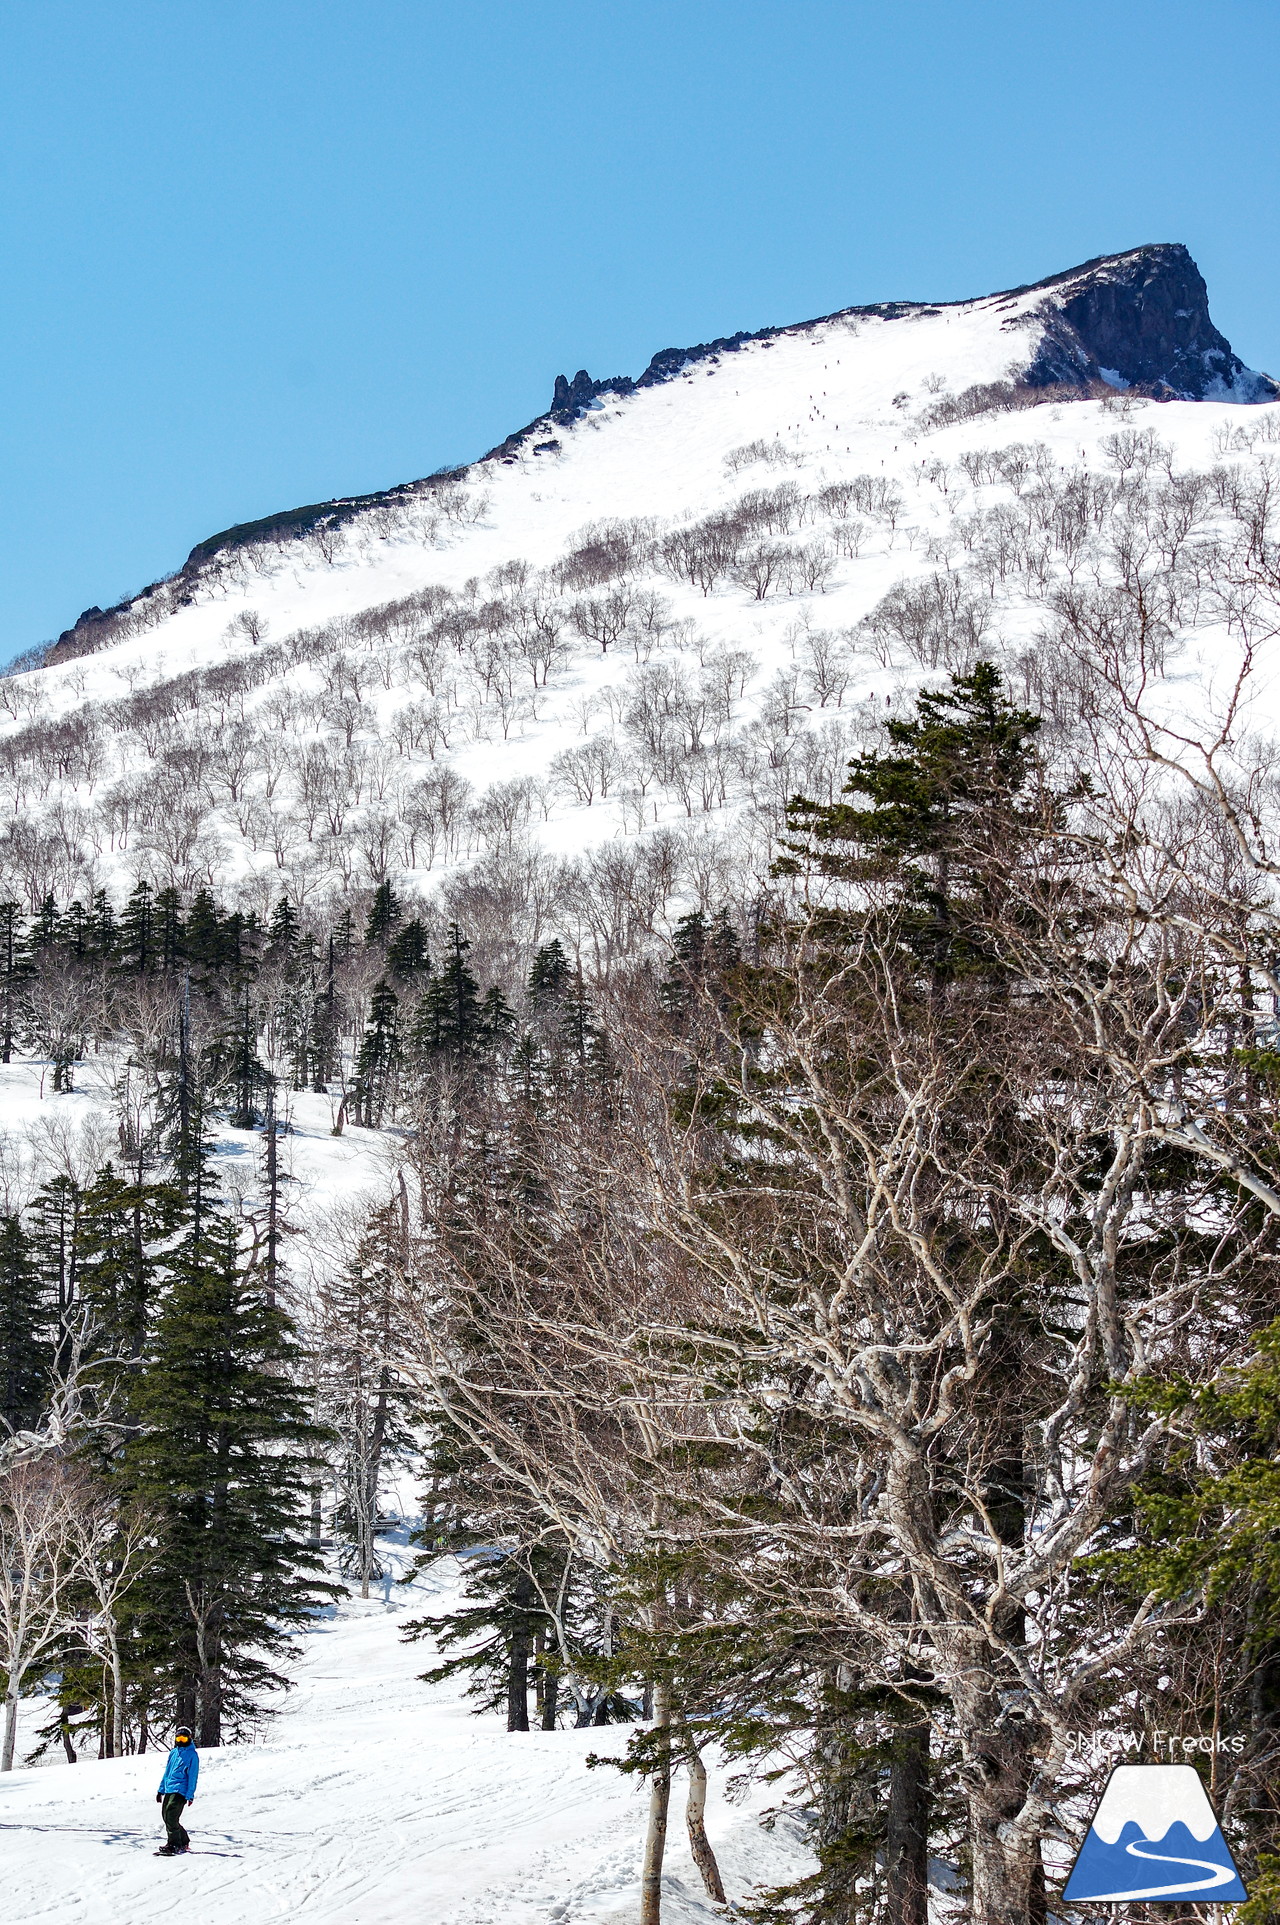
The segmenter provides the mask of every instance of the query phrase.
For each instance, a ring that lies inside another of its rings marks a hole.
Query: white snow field
[[[430,1644],[400,1642],[403,1621],[446,1606],[457,1585],[457,1566],[447,1557],[412,1586],[386,1581],[368,1603],[350,1598],[300,1639],[295,1689],[258,1744],[202,1753],[197,1797],[186,1818],[193,1853],[175,1862],[152,1855],[164,1838],[154,1797],[165,1753],[15,1771],[0,1779],[0,1915],[11,1925],[126,1925],[179,1917],[191,1925],[260,1925],[295,1917],[316,1925],[627,1925],[637,1917],[646,1790],[610,1767],[586,1768],[587,1754],[621,1755],[627,1728],[508,1734],[495,1714],[475,1715],[455,1682],[432,1687],[416,1680],[432,1661]],[[730,1898],[808,1870],[807,1856],[791,1821],[763,1827],[759,1814],[778,1797],[778,1788],[752,1789],[741,1803],[726,1803],[723,1776],[712,1760],[707,1825]],[[664,1925],[697,1925],[716,1917],[690,1856],[683,1824],[684,1775],[676,1774],[664,1882]],[[27,1749],[39,1718],[30,1700],[22,1708]]]

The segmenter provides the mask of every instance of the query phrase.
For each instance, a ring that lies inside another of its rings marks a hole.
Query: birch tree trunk
[[[705,1811],[707,1788],[707,1773],[701,1754],[693,1740],[687,1724],[682,1721],[681,1733],[686,1749],[689,1783],[686,1807],[686,1822],[692,1855],[709,1896],[717,1905],[727,1903],[716,1858],[705,1829]]]
[[[16,1737],[20,1677],[15,1673],[11,1677],[5,1700],[3,1747],[0,1757],[0,1772],[10,1772],[13,1768]]]
[[[640,1925],[661,1925],[661,1879],[667,1829],[671,1782],[669,1739],[670,1717],[669,1688],[665,1680],[658,1680],[654,1692],[654,1727],[661,1735],[663,1749],[659,1763],[651,1778],[648,1822],[644,1850],[641,1893]]]
[[[1032,1912],[1033,1875],[1038,1859],[1038,1833],[1015,1822],[1024,1806],[1028,1777],[1028,1732],[1020,1727],[975,1732],[965,1747],[964,1777],[967,1795],[972,1866],[971,1911],[974,1925],[1028,1925]]]
[[[124,1678],[118,1633],[114,1619],[108,1618],[108,1646],[112,1693],[111,1729],[112,1733],[112,1755],[119,1758],[123,1753],[123,1741],[125,1698]]]

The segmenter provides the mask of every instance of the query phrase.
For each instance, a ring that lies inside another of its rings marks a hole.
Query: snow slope
[[[1096,397],[946,419],[946,402],[1017,378],[1041,338],[1042,288],[946,307],[849,312],[689,360],[654,385],[596,394],[582,409],[561,411],[454,477],[416,484],[297,537],[290,527],[227,543],[80,639],[95,651],[10,680],[0,746],[21,758],[33,724],[72,720],[97,735],[91,765],[69,760],[63,773],[0,777],[26,829],[0,849],[0,865],[19,894],[127,888],[141,870],[192,888],[205,880],[258,906],[281,890],[311,901],[394,872],[424,893],[493,845],[478,807],[459,842],[425,854],[396,835],[415,787],[450,767],[471,784],[474,802],[525,779],[526,841],[560,858],[662,825],[705,833],[759,810],[785,709],[787,778],[829,787],[869,715],[923,680],[918,664],[867,651],[860,626],[895,584],[969,566],[975,521],[1017,504],[1019,485],[968,478],[959,464],[976,449],[1026,448],[1041,478],[1114,471],[1116,433],[1153,431],[1182,471],[1268,447],[1280,433],[1280,406],[1221,400],[1155,402],[1095,385]],[[793,484],[800,504],[784,547],[823,546],[830,566],[815,584],[793,575],[762,598],[726,576],[705,593],[664,570],[651,544],[704,516],[735,512],[746,496]],[[691,688],[719,666],[734,684],[713,747],[723,766],[697,795],[641,770],[627,720],[641,665],[671,670]],[[581,594],[553,573],[590,527],[618,519],[645,524],[652,549],[629,569],[629,593],[660,598],[646,635],[625,637],[607,652],[572,629]],[[287,742],[283,773],[250,775],[248,812],[234,808],[210,775],[196,778],[208,788],[207,822],[189,847],[171,848],[165,769],[210,726],[218,733],[243,728]],[[513,587],[498,573],[521,563],[557,606],[567,652],[544,688],[513,671],[505,704],[477,654],[474,621],[482,610],[508,648]],[[474,627],[440,692],[425,685],[412,620],[361,635],[351,624],[372,610],[433,588],[447,590]],[[298,827],[300,769],[309,748],[340,755],[344,730],[373,776],[352,786],[344,833],[361,851],[345,859],[315,826]],[[262,673],[229,722],[224,700],[178,703],[161,741],[137,701],[191,670],[257,660]],[[1001,583],[988,648],[1009,653],[1035,634],[1037,614],[1022,585]],[[585,742],[619,747],[612,789],[574,795],[558,765]],[[824,506],[823,490],[858,477],[886,488],[898,506],[860,518]],[[835,638],[851,664],[838,693],[817,689],[806,667],[815,635]],[[448,724],[438,744],[408,743],[397,720],[412,704],[437,708]],[[292,637],[326,629],[322,652],[299,658]],[[361,684],[340,724],[344,661]]]
[[[378,1599],[342,1603],[301,1639],[295,1691],[260,1743],[203,1754],[197,1797],[188,1818],[193,1854],[175,1863],[152,1856],[163,1835],[154,1798],[163,1754],[16,1771],[0,1780],[5,1917],[15,1925],[136,1925],[143,1919],[183,1918],[193,1925],[258,1925],[295,1916],[318,1925],[570,1925],[635,1919],[646,1792],[610,1768],[587,1769],[586,1754],[622,1752],[626,1730],[508,1734],[494,1715],[474,1716],[455,1685],[428,1687],[416,1678],[430,1661],[430,1646],[398,1639],[404,1619],[446,1606],[457,1584],[455,1560],[445,1558],[412,1587],[387,1580]],[[731,1895],[807,1870],[805,1850],[787,1821],[763,1830],[758,1815],[770,1800],[757,1790],[735,1805],[724,1799],[724,1773],[713,1771],[707,1826]],[[699,1925],[715,1916],[690,1857],[680,1816],[683,1782],[676,1778],[664,1889],[667,1925]],[[24,1730],[34,1729],[33,1712],[24,1706]]]

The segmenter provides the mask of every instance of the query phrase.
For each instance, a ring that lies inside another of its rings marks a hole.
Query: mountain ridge
[[[1109,387],[1156,400],[1228,399],[1248,405],[1280,397],[1277,382],[1246,367],[1210,319],[1207,286],[1187,248],[1182,243],[1149,243],[1117,254],[1100,256],[1035,282],[958,301],[888,301],[848,307],[808,320],[737,333],[687,347],[659,349],[639,376],[616,375],[596,380],[584,369],[554,381],[551,406],[473,462],[371,493],[330,498],[230,526],[194,545],[180,569],[106,609],[92,605],[39,657],[51,665],[94,651],[110,639],[116,619],[165,583],[194,583],[205,565],[226,552],[267,540],[303,538],[325,528],[337,530],[363,514],[410,500],[433,486],[446,485],[489,463],[514,464],[525,452],[557,453],[556,429],[570,428],[609,396],[623,398],[673,381],[694,366],[829,326],[865,320],[890,321],[1011,306],[1001,328],[1036,336],[1010,387],[1025,400],[1085,397]]]

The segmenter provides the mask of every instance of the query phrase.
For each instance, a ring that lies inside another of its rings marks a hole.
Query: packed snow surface
[[[20,1770],[0,1780],[4,1872],[3,1915],[10,1925],[140,1925],[140,1921],[183,1918],[191,1925],[263,1925],[286,1917],[330,1925],[574,1925],[636,1919],[647,1792],[610,1767],[587,1768],[587,1754],[622,1754],[627,1728],[509,1734],[492,1713],[476,1717],[457,1683],[429,1687],[417,1679],[431,1661],[431,1645],[399,1638],[405,1620],[446,1607],[457,1591],[457,1564],[447,1557],[411,1586],[385,1580],[371,1601],[345,1600],[301,1639],[295,1689],[258,1744],[203,1752],[196,1799],[185,1816],[193,1853],[175,1861],[153,1856],[164,1835],[155,1796],[165,1754]],[[731,1896],[807,1870],[804,1851],[787,1822],[761,1827],[766,1792],[726,1803],[723,1772],[713,1768],[706,1824]],[[683,1833],[683,1775],[676,1775],[663,1895],[666,1925],[689,1925],[719,1916],[706,1898]],[[28,1746],[37,1721],[28,1702],[21,1722]]]

